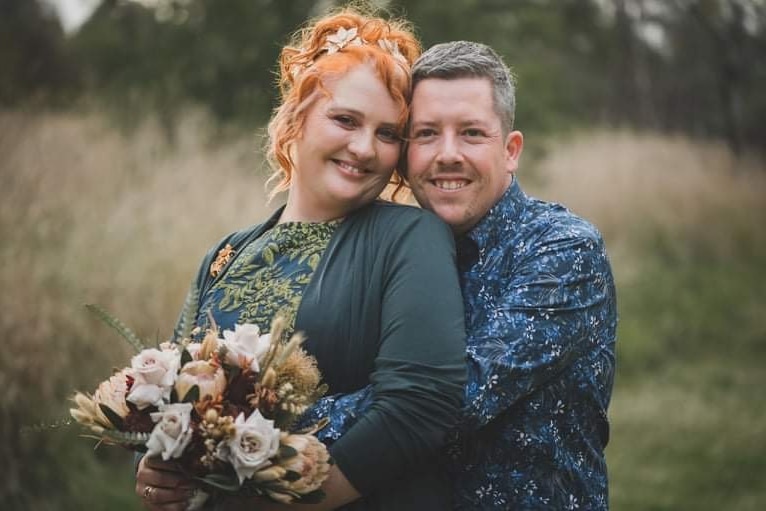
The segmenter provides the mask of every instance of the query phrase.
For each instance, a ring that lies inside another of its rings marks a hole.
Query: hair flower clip
[[[407,60],[401,52],[400,52],[398,44],[396,41],[391,41],[387,39],[380,39],[377,44],[385,51],[392,55],[396,60],[405,65],[408,64]]]
[[[328,54],[336,53],[348,45],[354,45],[358,46],[364,44],[361,38],[357,37],[357,27],[355,27],[348,29],[341,27],[336,33],[327,37],[327,41],[323,49],[327,51]]]

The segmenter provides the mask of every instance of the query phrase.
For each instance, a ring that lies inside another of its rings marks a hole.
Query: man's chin
[[[456,234],[461,234],[465,229],[466,222],[469,215],[465,208],[452,205],[437,204],[432,207],[426,207],[451,227]]]

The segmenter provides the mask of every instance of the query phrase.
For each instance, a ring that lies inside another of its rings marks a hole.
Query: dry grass
[[[212,146],[208,118],[189,114],[179,126],[176,141],[171,147],[160,127],[148,121],[130,136],[122,136],[97,116],[50,115],[38,116],[0,112],[0,286],[0,327],[4,333],[4,355],[0,361],[0,438],[5,477],[0,490],[0,500],[46,482],[33,480],[43,469],[28,466],[33,458],[47,464],[46,456],[31,453],[41,447],[18,436],[19,425],[52,420],[65,415],[65,399],[76,387],[89,389],[115,365],[124,364],[129,352],[116,335],[87,315],[82,305],[89,302],[106,307],[145,337],[168,336],[198,261],[213,242],[228,232],[263,219],[268,212],[255,137],[247,137]]]
[[[135,509],[125,461],[99,457],[95,469],[85,469],[86,460],[95,459],[85,441],[19,435],[20,426],[65,415],[65,398],[76,388],[89,389],[114,366],[124,364],[130,352],[114,334],[86,314],[81,304],[91,301],[107,308],[146,337],[164,337],[170,332],[188,284],[204,251],[223,234],[263,219],[273,206],[266,205],[260,156],[254,136],[212,142],[207,117],[188,114],[178,128],[176,144],[169,145],[161,128],[147,121],[130,136],[120,135],[99,116],[40,115],[0,112],[0,326],[5,335],[0,367],[0,457],[3,461],[0,501],[19,509],[76,509],[109,504],[110,509]],[[520,174],[531,194],[561,202],[594,222],[604,232],[620,286],[626,286],[669,247],[682,255],[697,251],[712,254],[721,262],[714,271],[724,292],[666,289],[659,302],[657,290],[666,282],[687,287],[691,281],[671,267],[655,266],[649,287],[621,287],[622,307],[621,367],[628,367],[633,356],[651,360],[666,353],[669,338],[688,332],[687,324],[698,323],[697,331],[709,333],[705,350],[717,350],[720,330],[742,338],[741,348],[750,354],[764,333],[758,319],[764,300],[757,295],[758,282],[730,278],[729,267],[765,254],[766,168],[736,160],[717,144],[700,145],[684,139],[625,133],[598,133],[573,140],[555,141],[547,158],[537,165],[535,182]],[[675,369],[645,375],[646,385],[631,380],[616,389],[613,411],[615,434],[610,451],[615,502],[625,509],[672,509],[695,497],[696,485],[709,484],[695,464],[716,463],[733,475],[727,481],[743,509],[753,509],[764,493],[730,465],[734,456],[744,456],[763,428],[740,434],[736,415],[749,423],[766,420],[762,412],[745,411],[744,389],[766,383],[756,370],[724,371],[714,364],[702,368],[684,367],[688,382],[671,378]],[[728,306],[744,288],[750,289],[749,304]],[[723,377],[737,392],[715,394]],[[125,484],[107,483],[110,474],[125,474]],[[711,391],[721,409],[704,405]],[[672,329],[656,319],[667,310]],[[703,390],[696,391],[696,377],[707,379]],[[757,469],[760,449],[747,460]],[[725,316],[711,328],[712,311]],[[692,457],[684,464],[672,459],[673,454]],[[679,352],[695,348],[690,344],[677,344]],[[669,409],[677,412],[673,420],[665,421]],[[750,330],[736,333],[740,322]]]
[[[571,140],[558,140],[549,144],[550,154],[535,168],[537,180],[531,188],[534,194],[542,198],[561,202],[596,224],[604,235],[610,251],[624,278],[635,275],[640,266],[635,249],[639,245],[662,238],[673,240],[693,238],[706,249],[723,258],[736,256],[736,251],[744,249],[763,249],[762,243],[766,237],[758,234],[766,217],[766,164],[755,159],[735,158],[722,143],[695,143],[686,138],[625,132],[602,132]],[[756,242],[757,247],[743,245]]]

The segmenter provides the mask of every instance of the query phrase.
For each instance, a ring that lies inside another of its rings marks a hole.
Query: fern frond
[[[179,323],[175,333],[176,337],[175,342],[191,337],[192,330],[195,328],[199,296],[199,291],[195,284],[187,295],[184,302],[182,312],[179,319]]]
[[[137,353],[147,348],[146,347],[137,335],[128,327],[118,319],[99,306],[92,304],[86,304],[85,307],[124,338],[135,350]]]
[[[145,445],[150,437],[150,433],[136,432],[127,432],[115,430],[104,430],[101,434],[101,439],[124,445],[131,445],[136,446],[141,445]]]

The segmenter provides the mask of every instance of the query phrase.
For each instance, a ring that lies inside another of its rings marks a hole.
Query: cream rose
[[[260,335],[260,331],[257,325],[251,324],[237,324],[234,331],[228,330],[223,332],[224,339],[221,342],[227,349],[226,361],[231,364],[254,371],[259,371],[260,364],[268,351],[271,343],[271,338],[270,334]]]
[[[163,404],[159,406],[159,411],[150,414],[152,420],[157,423],[152,432],[146,444],[148,456],[161,454],[163,460],[180,457],[192,438],[192,430],[190,426],[190,415],[192,408],[192,403],[177,403],[175,404]]]
[[[145,349],[131,359],[132,374],[135,378],[131,391],[126,399],[135,404],[140,410],[152,405],[158,406],[170,398],[170,393],[175,381],[180,364],[180,354],[175,348],[165,350]]]
[[[270,458],[278,453],[280,438],[280,431],[273,427],[273,421],[265,419],[257,409],[246,420],[241,412],[234,422],[235,434],[228,440],[219,444],[216,454],[218,458],[231,463],[237,474],[241,485],[246,478],[250,478],[256,471],[270,464]]]
[[[199,388],[199,401],[204,401],[207,396],[213,399],[222,394],[226,386],[226,377],[223,369],[212,364],[206,361],[192,361],[183,366],[176,380],[175,387],[179,400],[183,400],[189,390],[196,384]]]

